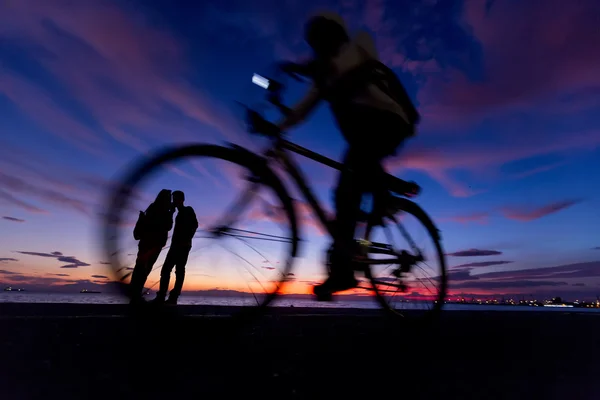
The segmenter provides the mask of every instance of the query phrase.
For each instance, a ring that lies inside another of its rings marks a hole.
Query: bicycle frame
[[[318,217],[319,221],[328,232],[331,237],[334,237],[333,229],[330,221],[327,217],[320,203],[306,182],[306,180],[300,168],[295,163],[291,157],[289,157],[285,150],[291,151],[307,158],[334,169],[339,170],[343,168],[342,164],[329,158],[298,145],[280,138],[275,147],[275,159],[281,163],[300,191],[306,201],[310,206],[314,214]]]
[[[333,238],[334,234],[331,222],[328,218],[320,203],[307,183],[302,171],[288,155],[286,151],[290,151],[335,169],[340,170],[343,168],[343,164],[279,137],[274,143],[275,144],[261,153],[267,163],[272,160],[280,163],[296,185],[299,188],[304,199],[309,205],[321,224],[327,231],[329,235]],[[216,230],[223,229],[228,229],[243,210],[244,206],[250,202],[255,190],[260,185],[260,181],[252,179],[249,179],[250,184],[245,188],[229,208],[225,214],[225,219]],[[239,146],[230,143],[229,145],[235,148],[239,148]]]

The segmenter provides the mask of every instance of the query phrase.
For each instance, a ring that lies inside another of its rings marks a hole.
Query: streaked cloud
[[[551,214],[553,214],[573,206],[581,202],[580,198],[572,200],[566,200],[552,203],[538,207],[508,207],[503,209],[503,213],[506,218],[524,222],[536,220]]]
[[[2,219],[9,221],[21,223],[26,221],[23,219],[18,218],[9,216],[2,216]]]
[[[468,249],[470,250],[464,250],[451,253],[448,253],[447,256],[458,257],[470,257],[489,256],[502,255],[502,251],[492,250]]]
[[[24,251],[15,251],[18,253],[26,255],[41,257],[50,258],[54,258],[58,261],[62,263],[68,263],[65,265],[59,267],[62,268],[72,268],[72,269],[84,266],[90,266],[91,264],[82,261],[73,256],[65,256],[60,252],[57,251],[49,253],[38,252]]]

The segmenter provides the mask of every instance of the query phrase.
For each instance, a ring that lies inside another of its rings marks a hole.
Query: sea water
[[[4,292],[0,292],[0,303],[72,303],[81,304],[125,304],[129,302],[124,296],[116,294],[92,293],[85,294],[73,293],[66,294],[58,293]],[[333,302],[319,302],[307,299],[297,299],[281,297],[276,300],[270,305],[276,307],[341,308],[374,309],[380,307],[373,297],[362,300],[344,300],[342,295]],[[600,309],[581,308],[544,307],[460,304],[445,304],[444,309],[450,311],[514,311],[573,312],[595,312],[600,313]],[[185,295],[185,292],[179,299],[179,304],[186,305],[215,305],[230,306],[253,305],[253,298],[246,298]],[[410,304],[403,304],[405,309],[410,308]],[[417,309],[423,309],[422,305]]]

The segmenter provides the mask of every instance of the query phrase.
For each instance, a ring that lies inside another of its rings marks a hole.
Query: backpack
[[[378,60],[371,57],[362,47],[358,47],[366,60],[362,64],[347,72],[334,83],[329,85],[325,82],[325,67],[314,62],[311,69],[315,82],[323,94],[324,98],[332,104],[346,108],[349,100],[369,84],[374,84],[377,88],[390,97],[401,106],[409,122],[405,121],[392,128],[393,137],[388,137],[391,141],[389,146],[396,147],[407,137],[414,136],[416,131],[415,127],[420,121],[420,115],[395,72]]]
[[[405,112],[408,118],[408,123],[413,127],[417,125],[420,121],[420,115],[417,110],[396,73],[384,64],[376,60],[372,60],[368,62],[372,65],[372,72],[373,76],[371,82],[377,86],[382,91],[389,96],[401,106]]]
[[[141,239],[146,228],[146,214],[142,211],[140,211],[139,214],[138,219],[135,226],[133,231],[133,235],[135,240],[139,240]]]

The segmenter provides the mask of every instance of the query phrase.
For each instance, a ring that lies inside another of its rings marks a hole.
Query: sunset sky
[[[594,0],[353,1],[235,0],[191,2],[179,0],[119,1],[3,0],[0,7],[0,284],[52,291],[100,287],[111,277],[99,237],[99,215],[110,182],[131,160],[163,145],[193,142],[223,143],[227,140],[257,151],[265,142],[245,134],[233,101],[248,93],[253,72],[261,72],[277,59],[297,60],[310,54],[302,38],[302,24],[312,12],[326,8],[342,14],[352,31],[366,30],[373,35],[382,61],[395,70],[423,115],[419,133],[387,167],[394,175],[420,183],[424,192],[416,201],[431,215],[441,230],[450,268],[451,294],[532,294],[595,299],[600,292],[600,131],[600,2]],[[325,105],[308,122],[291,132],[292,141],[337,160],[345,147]],[[303,211],[303,256],[296,266],[292,292],[306,292],[309,282],[323,278],[322,253],[328,242]],[[180,172],[153,184],[145,193],[150,202],[161,187],[184,190],[200,219],[209,208],[194,171]],[[336,172],[296,156],[322,201],[331,207],[331,191]],[[204,270],[190,254],[186,290],[220,287],[221,283],[207,283]]]

